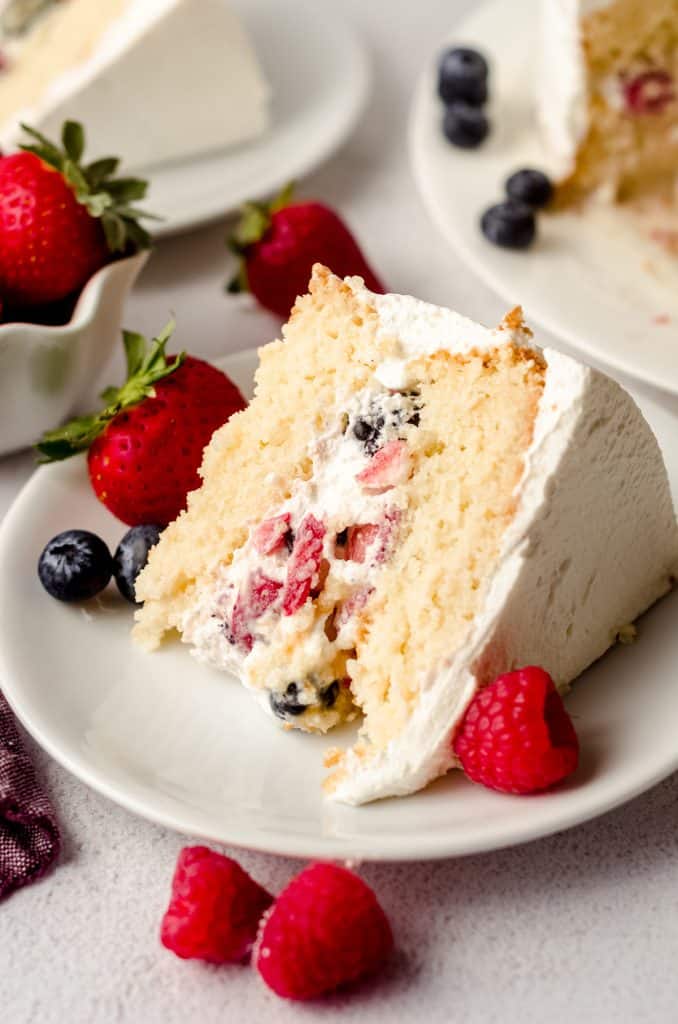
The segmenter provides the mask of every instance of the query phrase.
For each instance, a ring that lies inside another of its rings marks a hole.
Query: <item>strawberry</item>
[[[263,306],[284,319],[288,317],[297,297],[306,293],[313,265],[321,262],[340,277],[355,275],[363,277],[367,288],[382,294],[386,289],[369,265],[350,231],[335,211],[323,204],[316,202],[290,203],[292,189],[290,185],[270,204],[250,202],[243,207],[241,221],[228,243],[240,260],[239,270],[229,285],[229,291],[235,293],[249,290]]]
[[[111,259],[113,253],[127,254],[149,245],[149,236],[137,221],[147,215],[129,205],[146,194],[146,181],[129,178],[113,179],[119,160],[106,157],[84,167],[80,164],[85,144],[84,130],[77,122],[65,122],[62,133],[63,150],[32,129],[23,126],[35,142],[22,146],[22,152],[0,157],[0,293],[9,307],[35,307],[58,301],[82,288],[91,275]]]
[[[357,474],[356,479],[366,492],[380,494],[406,481],[410,475],[411,467],[411,458],[406,442],[399,440],[391,440],[381,448],[377,450],[364,470]]]
[[[248,651],[253,648],[254,639],[249,630],[249,626],[264,614],[276,601],[283,584],[267,576],[258,569],[237,596],[232,613],[230,630],[228,634],[229,640],[234,644],[240,645]]]
[[[188,492],[199,486],[199,469],[204,448],[215,430],[234,413],[244,408],[245,402],[238,389],[226,375],[206,362],[186,355],[165,356],[165,348],[175,326],[170,322],[150,346],[142,335],[125,331],[123,335],[127,359],[128,379],[120,388],[110,387],[101,394],[107,405],[101,412],[84,416],[43,435],[37,447],[47,462],[63,459],[88,449],[88,468],[94,492],[113,514],[131,526],[152,522],[164,527],[185,508]]]
[[[259,554],[268,555],[285,546],[286,538],[290,532],[290,516],[288,512],[262,521],[254,531],[252,536],[253,544]]]
[[[294,614],[302,607],[311,593],[314,581],[319,582],[318,576],[322,561],[325,532],[325,526],[312,514],[308,514],[302,521],[297,532],[289,559],[287,574],[282,594],[282,613],[286,616]]]

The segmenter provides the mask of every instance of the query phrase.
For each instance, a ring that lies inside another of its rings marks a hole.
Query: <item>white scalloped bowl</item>
[[[88,389],[107,363],[119,339],[125,299],[148,257],[147,251],[109,264],[91,277],[80,294],[71,319],[67,324],[55,326],[26,323],[11,323],[0,325],[0,456],[33,444],[45,430],[55,427],[75,412]]]

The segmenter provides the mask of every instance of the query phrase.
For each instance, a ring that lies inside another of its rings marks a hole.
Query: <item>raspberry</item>
[[[476,695],[470,705],[453,741],[454,750],[469,778],[497,791],[518,794],[525,794],[548,789],[575,771],[578,762],[579,744],[575,729],[550,676],[542,668],[531,666],[500,676]]]
[[[255,964],[265,982],[278,996],[296,1000],[312,999],[358,980],[382,967],[392,950],[393,940],[390,925],[373,892],[360,878],[348,870],[329,863],[316,863],[309,866],[293,879],[278,897],[263,926],[257,945]]]
[[[365,491],[377,494],[382,493],[407,480],[410,472],[410,455],[406,443],[401,440],[391,440],[376,452],[364,470],[357,474],[356,479]]]
[[[314,579],[317,575],[322,561],[325,526],[310,513],[302,521],[297,532],[289,560],[287,576],[282,596],[282,611],[285,616],[293,615],[305,602],[310,595]]]
[[[172,894],[169,906],[162,920],[160,937],[163,945],[180,957],[201,959],[212,963],[243,962],[250,954],[262,915],[274,898],[260,886],[233,860],[201,846],[183,848],[179,855],[172,883]]]

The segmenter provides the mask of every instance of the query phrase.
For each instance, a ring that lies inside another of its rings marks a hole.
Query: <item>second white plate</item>
[[[583,763],[569,784],[549,794],[527,798],[503,796],[469,783],[456,771],[416,795],[351,809],[322,799],[323,757],[326,748],[351,741],[345,733],[321,737],[284,733],[235,680],[197,664],[179,642],[149,656],[134,646],[129,635],[133,611],[112,586],[97,600],[81,606],[66,606],[48,597],[37,580],[36,563],[43,545],[59,530],[74,527],[93,529],[114,548],[125,529],[93,496],[83,457],[39,469],[16,500],[0,531],[0,680],[4,693],[25,726],[48,752],[86,783],[137,814],[191,835],[281,854],[395,860],[453,856],[510,845],[554,832],[595,816],[645,790],[678,767],[675,723],[678,719],[678,632],[675,628],[678,592],[661,602],[640,624],[640,640],[635,646],[615,649],[585,673],[566,700],[581,739]],[[677,419],[659,405],[645,401],[642,407],[667,451],[674,495],[678,488],[678,451],[673,444]],[[256,353],[246,352],[227,358],[222,366],[250,394]]]
[[[410,118],[410,152],[416,181],[433,221],[473,269],[512,306],[521,302],[530,321],[539,323],[590,358],[663,389],[678,393],[678,261],[641,235],[630,220],[617,209],[590,209],[585,213],[540,217],[538,242],[527,252],[510,252],[491,245],[480,233],[479,219],[483,209],[502,198],[503,183],[510,172],[525,166],[548,167],[537,132],[534,108],[535,86],[534,75],[539,52],[538,21],[533,4],[490,0],[459,26],[447,43],[475,46],[491,60],[491,135],[478,150],[466,151],[453,147],[441,134],[442,106],[436,94],[436,63],[447,41],[441,40],[418,84]]]
[[[221,217],[249,199],[264,198],[288,182],[312,170],[348,137],[364,108],[369,93],[370,71],[365,49],[342,18],[322,0],[300,0],[282,5],[278,0],[231,0],[249,31],[272,90],[272,127],[260,140],[213,154],[151,168],[145,171],[152,183],[146,207],[163,218],[153,229],[156,238],[174,234]],[[216,103],[214,117],[220,116]]]

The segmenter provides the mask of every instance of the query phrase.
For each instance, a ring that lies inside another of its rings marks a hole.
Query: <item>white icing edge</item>
[[[588,115],[586,69],[581,45],[580,20],[587,5],[580,0],[542,0],[541,17],[541,33],[537,80],[537,119],[552,165],[553,172],[558,178],[566,177],[573,169],[577,148],[587,132]]]
[[[516,517],[503,538],[501,555],[484,604],[465,643],[440,670],[430,673],[423,683],[420,701],[404,731],[383,751],[365,761],[349,750],[341,777],[330,798],[355,805],[378,798],[414,792],[455,764],[449,739],[477,688],[473,667],[480,659],[494,656],[500,666],[502,656],[548,667],[559,686],[564,687],[614,642],[616,629],[635,618],[668,589],[668,576],[678,570],[678,534],[665,468],[656,440],[631,398],[611,379],[552,349],[543,352],[547,367],[545,386],[517,495]],[[506,341],[506,332],[491,332],[449,311],[403,296],[374,296],[364,290],[360,279],[349,279],[354,290],[377,308],[383,335],[399,337],[403,359],[442,349],[458,353]],[[571,633],[552,639],[538,617],[549,607],[555,630],[572,620]],[[606,613],[595,622],[580,614],[591,594]],[[617,443],[628,448],[628,458],[605,459]],[[573,551],[578,551],[577,564],[571,572]],[[392,361],[387,374],[396,379]],[[607,472],[617,476],[599,481]],[[623,511],[615,502],[626,500]],[[635,472],[628,482],[631,464]],[[582,536],[582,521],[588,532]]]

